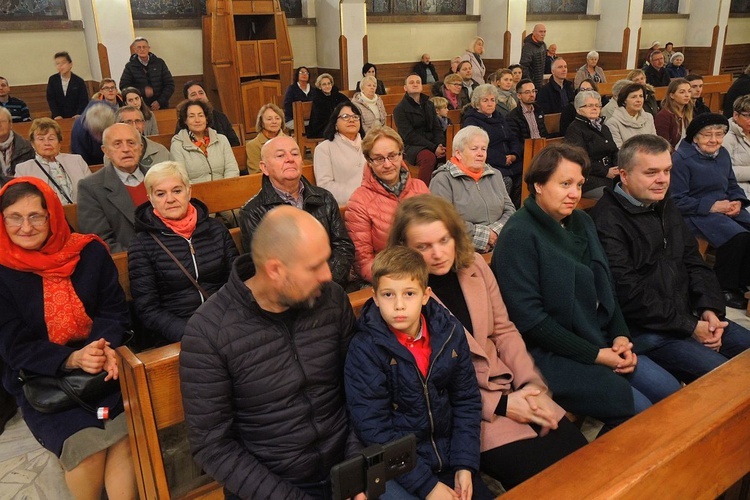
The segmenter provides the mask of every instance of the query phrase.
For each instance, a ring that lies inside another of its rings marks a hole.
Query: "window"
[[[466,15],[466,0],[367,0],[367,10],[368,14],[388,14],[403,15],[426,14],[453,14]]]
[[[644,4],[643,13],[647,14],[678,13],[679,0],[644,0]]]
[[[587,10],[587,0],[528,0],[527,7],[527,14],[586,14]]]
[[[205,13],[205,0],[130,0],[131,8],[133,19],[170,19],[193,18],[199,17]]]
[[[287,18],[302,18],[302,0],[280,0],[280,4],[281,8],[285,13]]]
[[[6,0],[0,0],[0,16],[4,17],[8,20],[38,20],[43,19],[47,20],[52,19],[68,19],[65,3],[65,0],[47,0],[43,2],[21,2]]]
[[[750,14],[750,0],[732,0],[730,6],[730,14]]]

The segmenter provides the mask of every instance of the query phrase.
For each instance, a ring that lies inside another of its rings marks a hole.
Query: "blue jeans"
[[[679,381],[667,371],[661,367],[647,356],[640,355],[634,372],[626,376],[633,390],[635,411],[636,414],[644,410],[680,389],[681,385]]]
[[[410,493],[395,480],[391,480],[386,483],[386,492],[378,498],[381,500],[419,500],[419,497]],[[495,498],[483,481],[478,473],[473,475],[473,494],[472,499],[479,500],[491,500]],[[453,488],[455,476],[453,472],[448,471],[438,474],[439,480]]]
[[[635,343],[653,346],[645,349],[645,354],[662,367],[684,382],[688,383],[707,373],[750,347],[750,331],[732,321],[728,321],[728,325],[724,330],[722,338],[722,345],[719,351],[714,351],[706,347],[691,337],[679,339],[674,337],[657,333],[640,333],[635,336]]]

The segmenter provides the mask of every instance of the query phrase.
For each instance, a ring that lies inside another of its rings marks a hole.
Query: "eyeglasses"
[[[589,109],[602,108],[602,105],[598,103],[594,104],[586,104],[579,107],[582,108],[587,108]]]
[[[376,166],[380,166],[384,165],[387,159],[391,164],[396,165],[400,160],[403,155],[403,152],[398,152],[396,153],[392,153],[385,157],[381,157],[369,158],[370,163]]]
[[[106,87],[101,87],[101,89],[99,90],[106,91],[115,91],[116,89],[116,87],[114,86],[104,86]]]
[[[358,121],[360,120],[360,116],[355,114],[342,114],[344,115],[339,115],[338,118],[343,120],[346,121]]]
[[[453,83],[449,83],[446,85],[461,86],[462,86],[462,83],[460,82],[451,82]]]
[[[145,120],[141,119],[137,119],[133,120],[122,120],[121,123],[132,125],[137,125],[145,123]]]
[[[706,133],[702,132],[697,134],[699,136],[704,139],[708,140],[715,139],[719,140],[724,138],[726,134],[722,131],[718,131],[720,132],[710,133]]]
[[[531,89],[533,90],[528,90],[520,92],[520,94],[527,95],[533,94],[537,94],[538,92],[538,90],[536,89]]]
[[[305,70],[301,70],[300,69],[299,74],[309,74],[309,72]]]
[[[41,215],[43,214],[33,214],[27,217],[16,215],[2,216],[7,227],[23,227],[24,221],[28,221],[31,226],[35,228],[41,228],[45,226],[49,218],[49,214]]]
[[[750,112],[739,112],[738,114],[742,117],[746,119],[750,118]]]

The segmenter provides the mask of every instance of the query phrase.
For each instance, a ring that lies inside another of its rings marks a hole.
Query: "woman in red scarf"
[[[227,282],[233,261],[239,254],[230,233],[219,220],[209,217],[208,209],[201,201],[190,198],[190,181],[184,167],[176,162],[163,162],[150,168],[144,179],[149,201],[136,208],[135,219],[136,235],[128,250],[130,284],[137,317],[141,324],[157,336],[154,343],[177,342],[181,340],[187,322],[198,307],[212,294]],[[163,244],[183,266],[184,272],[159,243]],[[186,270],[200,286],[201,291],[185,273]]]
[[[108,408],[108,418],[102,419],[80,407],[54,413],[39,414],[26,400],[18,378],[19,370],[42,375],[55,376],[76,368],[94,374],[106,371],[111,379],[119,378],[114,348],[119,346],[128,324],[128,311],[115,266],[104,243],[95,235],[71,234],[59,198],[41,179],[22,177],[8,182],[0,191],[0,210],[4,219],[0,229],[0,341],[0,355],[4,361],[3,384],[17,400],[29,429],[41,444],[60,458],[67,485],[77,498],[100,498],[104,487],[110,498],[133,498],[135,494],[135,477],[120,392],[102,398],[95,406]]]

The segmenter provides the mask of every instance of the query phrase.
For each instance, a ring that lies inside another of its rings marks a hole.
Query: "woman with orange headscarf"
[[[114,350],[122,341],[128,322],[128,312],[116,269],[105,244],[95,235],[71,234],[59,198],[43,180],[22,176],[9,182],[0,191],[0,209],[3,219],[0,229],[0,303],[0,354],[5,364],[2,375],[3,385],[15,398],[32,433],[40,443],[60,459],[67,485],[77,498],[99,499],[105,487],[110,499],[135,497],[135,478],[121,396],[116,383],[109,393],[92,402],[96,413],[77,405],[71,408],[50,413],[41,413],[27,400],[19,374],[61,377],[76,369],[91,374],[107,373],[106,380],[118,379],[118,370]]]

